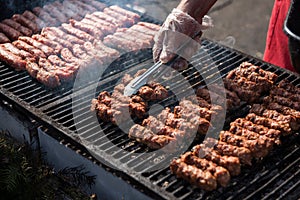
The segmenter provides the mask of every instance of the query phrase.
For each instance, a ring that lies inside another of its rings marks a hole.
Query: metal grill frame
[[[115,173],[122,178],[133,183],[150,196],[157,198],[157,197],[169,199],[176,198],[183,199],[192,197],[196,194],[199,199],[204,198],[230,198],[228,199],[239,197],[233,195],[241,195],[245,198],[257,197],[258,192],[259,193],[271,184],[275,184],[278,177],[278,175],[270,174],[273,176],[267,179],[265,184],[261,186],[246,197],[242,195],[249,187],[243,187],[237,190],[237,194],[232,194],[231,192],[223,193],[226,188],[221,188],[214,192],[209,194],[198,189],[193,189],[190,185],[183,181],[175,179],[174,175],[170,174],[169,169],[163,169],[151,174],[137,174],[130,170],[122,172],[113,169],[101,162],[102,166]],[[58,100],[52,102],[41,107],[36,107],[32,106],[7,90],[1,87],[0,93],[1,97],[12,104],[15,109],[31,117],[50,130],[49,134],[60,141],[67,141],[83,152],[85,156],[91,157],[91,155],[74,132],[70,128],[63,125],[45,112],[50,110],[54,107],[63,104],[67,107],[69,106],[64,103],[72,100],[71,94],[58,97]],[[266,70],[272,71],[279,75],[279,80],[287,79],[296,85],[300,85],[300,79],[299,75],[293,73],[269,64],[250,56],[208,40],[203,40],[203,46],[208,46],[211,50],[210,55],[214,58],[221,58],[220,61],[224,61],[219,67],[224,75],[229,71],[236,67],[243,61],[248,61],[261,67]],[[293,151],[284,155],[288,159],[289,157],[293,158],[297,155],[299,155],[299,145]],[[165,181],[171,179],[172,181],[167,188],[175,187],[176,189],[171,192],[168,191],[162,186]],[[286,172],[294,166],[295,162],[298,163],[299,159],[293,160],[289,163],[282,173]],[[237,180],[242,176],[244,177],[243,171],[241,175],[237,178],[233,178],[229,187],[236,189]],[[251,183],[252,185],[257,183],[257,177],[250,171],[250,175],[247,173],[245,176],[254,176],[254,182]],[[103,82],[109,82],[115,77],[121,75],[117,74],[103,80]],[[298,177],[300,172],[299,168],[293,176],[289,177],[286,181],[287,182],[293,177]],[[263,167],[272,156],[268,156],[259,166]],[[287,192],[299,186],[299,180],[294,186],[289,188]],[[279,161],[275,168],[276,169],[284,164]],[[275,190],[267,194],[271,197],[277,191]],[[87,91],[87,87],[78,91],[79,93]],[[276,153],[285,149],[280,148],[273,151]],[[168,175],[155,179],[162,174],[166,174],[167,172]],[[299,134],[296,134],[294,140],[299,139]],[[277,188],[285,188],[282,183]],[[181,193],[185,193],[185,195],[179,196],[177,195]],[[16,76],[23,76],[22,72]],[[138,68],[139,67],[133,67],[129,69]],[[200,59],[206,59],[204,58],[200,56]],[[297,143],[292,143],[293,145],[297,145]],[[263,174],[259,174],[259,176],[264,176]],[[286,194],[283,192],[282,197]],[[209,73],[208,69],[205,73]],[[94,87],[93,83],[90,87]],[[159,196],[155,194],[159,192]],[[223,68],[222,66],[228,66]]]

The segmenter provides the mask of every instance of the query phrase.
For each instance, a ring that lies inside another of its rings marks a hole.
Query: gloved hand
[[[170,61],[176,54],[180,56],[172,66],[174,69],[181,70],[185,69],[187,66],[187,59],[190,59],[197,51],[200,47],[200,38],[202,34],[202,30],[212,27],[212,20],[207,16],[203,17],[201,24],[188,14],[180,10],[175,8],[169,15],[162,26],[160,30],[157,34],[154,39],[155,42],[153,48],[153,58],[155,62],[159,61],[166,63]],[[184,48],[180,47],[184,44]]]

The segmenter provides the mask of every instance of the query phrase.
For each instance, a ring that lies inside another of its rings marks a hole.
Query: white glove
[[[153,47],[153,58],[156,63],[159,60],[164,63],[169,62],[176,54],[181,57],[171,66],[178,70],[184,70],[187,66],[187,60],[191,58],[198,50],[200,47],[200,38],[202,34],[202,30],[212,27],[212,20],[206,15],[202,20],[202,24],[198,23],[195,19],[186,13],[180,10],[175,8],[169,15],[162,26],[160,30],[156,35],[154,39],[155,43]],[[184,49],[180,47],[184,45]]]

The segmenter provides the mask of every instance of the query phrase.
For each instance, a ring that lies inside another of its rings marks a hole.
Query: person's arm
[[[182,0],[176,8],[188,14],[195,19],[200,23],[202,22],[202,18],[207,14],[211,7],[215,4],[217,0]]]
[[[153,49],[153,58],[155,62],[159,61],[166,63],[170,61],[177,54],[183,56],[175,62],[172,66],[176,69],[181,70],[185,69],[187,66],[187,61],[184,59],[188,59],[200,48],[200,38],[203,30],[211,26],[211,22],[203,22],[204,17],[217,0],[182,0],[177,7],[169,15],[162,26],[161,30],[158,33],[155,38],[155,43]],[[179,52],[180,47],[185,45],[188,46]],[[195,40],[190,41],[190,38],[192,38]],[[189,42],[187,45],[184,43]]]

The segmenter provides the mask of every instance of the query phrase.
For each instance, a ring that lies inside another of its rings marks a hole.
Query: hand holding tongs
[[[138,91],[139,88],[147,83],[148,79],[156,70],[160,68],[163,63],[160,61],[159,61],[156,63],[146,71],[146,72],[139,76],[135,78],[125,87],[124,92],[124,96],[130,96]],[[167,63],[165,64],[170,65],[176,61],[179,57],[180,56],[176,55]],[[190,41],[191,40],[188,40],[178,48],[177,52],[181,51]],[[190,39],[192,39],[199,35],[201,33],[197,33],[193,38]]]
[[[147,83],[148,79],[148,77],[152,75],[158,68],[160,68],[163,63],[160,61],[156,63],[146,71],[146,72],[139,76],[135,78],[125,87],[124,91],[124,95],[126,96],[130,96],[138,91],[138,89]]]

